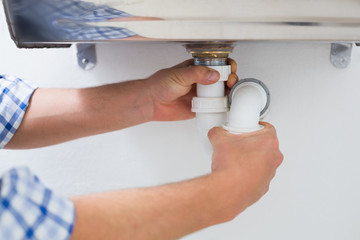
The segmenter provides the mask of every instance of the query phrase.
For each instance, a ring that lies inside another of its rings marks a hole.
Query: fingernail
[[[210,70],[209,75],[208,73],[208,77],[207,79],[211,81],[215,81],[219,80],[219,73],[215,70]]]

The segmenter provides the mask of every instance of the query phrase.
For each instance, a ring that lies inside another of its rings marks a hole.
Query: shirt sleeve
[[[4,148],[11,139],[19,127],[21,123],[28,105],[31,97],[36,88],[30,85],[18,78],[6,75],[0,75],[0,149]]]
[[[0,239],[23,240],[47,240],[51,239],[58,240],[68,240],[71,235],[75,219],[75,209],[73,203],[69,200],[63,197],[58,196],[42,184],[36,176],[32,174],[28,168],[14,168],[4,174],[1,179],[0,186]]]

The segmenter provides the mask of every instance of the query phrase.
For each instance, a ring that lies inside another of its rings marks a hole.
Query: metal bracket
[[[332,43],[331,46],[331,51],[330,60],[334,67],[335,66],[336,68],[340,68],[342,69],[348,67],[351,61],[351,55],[353,43]]]
[[[96,49],[95,44],[81,43],[77,44],[76,43],[77,59],[78,64],[82,69],[86,70],[90,70],[94,68],[97,62],[96,53]]]

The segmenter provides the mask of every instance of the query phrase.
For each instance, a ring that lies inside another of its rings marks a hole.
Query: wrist
[[[152,85],[153,83],[148,79],[150,78],[146,78],[137,81],[139,92],[140,90],[139,94],[144,97],[143,98],[144,104],[142,110],[145,122],[155,121],[155,103],[153,93]]]
[[[154,103],[149,84],[150,84],[148,80],[146,79],[141,79],[143,80],[139,80],[135,81],[137,85],[137,89],[139,89],[138,96],[142,96],[140,102],[139,100],[141,107],[138,109],[141,111],[144,123],[147,122],[154,121],[154,116],[155,110]]]
[[[220,171],[218,172],[214,172],[209,175],[211,179],[213,188],[213,192],[217,199],[214,206],[216,206],[217,216],[220,221],[219,223],[230,221],[234,219],[237,215],[246,209],[249,205],[247,199],[246,189],[244,185],[238,180],[230,174],[225,171]]]

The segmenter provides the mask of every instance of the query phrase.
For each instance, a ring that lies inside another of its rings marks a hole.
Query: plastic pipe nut
[[[227,112],[229,111],[228,104],[228,98],[226,97],[216,97],[208,98],[194,97],[192,100],[192,112],[201,113],[216,113]]]

